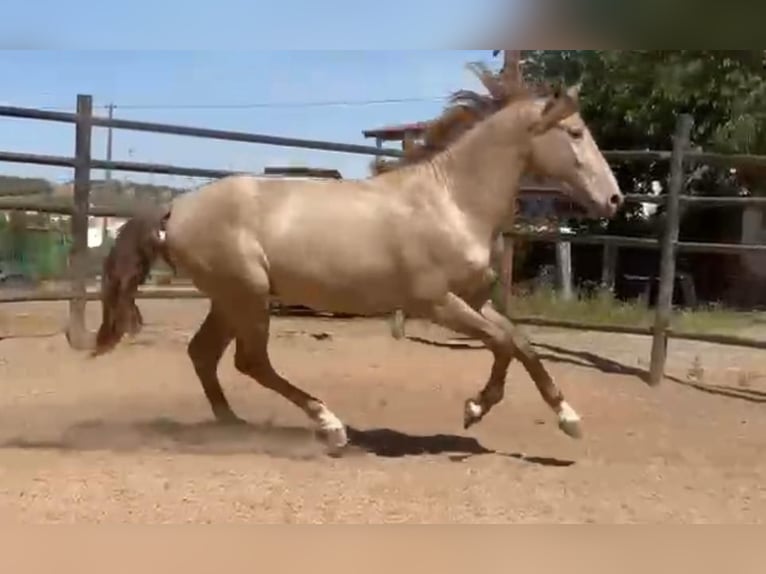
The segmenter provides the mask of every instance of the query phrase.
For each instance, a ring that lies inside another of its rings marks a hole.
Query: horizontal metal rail
[[[92,121],[93,126],[175,135],[299,148],[378,156],[403,157],[403,151],[355,144],[338,143],[319,140],[303,139],[207,128],[93,116]],[[696,162],[725,167],[766,167],[766,156],[743,154],[726,154],[698,151],[687,151],[684,156],[688,162]],[[15,118],[22,118],[75,124],[77,120],[77,113],[45,110],[13,106],[0,106],[0,116]],[[608,160],[619,161],[669,161],[673,152],[669,150],[605,150],[603,153]]]
[[[514,230],[504,231],[504,235],[530,242],[563,243],[594,245],[614,245],[619,247],[649,249],[658,249],[660,245],[658,239],[646,238],[635,238],[620,236],[596,235],[572,235],[564,233],[544,232],[534,232]],[[680,252],[720,253],[724,254],[735,253],[766,253],[766,245],[756,244],[734,244],[720,243],[686,242],[678,241],[675,248]]]

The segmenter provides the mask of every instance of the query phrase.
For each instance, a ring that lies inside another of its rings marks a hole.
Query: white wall
[[[104,218],[100,217],[89,217],[88,240],[88,248],[95,248],[101,246],[104,240],[103,231]],[[121,226],[124,224],[126,220],[122,218],[107,218],[107,233],[110,237],[114,237]]]

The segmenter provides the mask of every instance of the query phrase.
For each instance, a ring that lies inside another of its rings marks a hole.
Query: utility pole
[[[107,129],[106,160],[110,162],[112,161],[113,138],[113,129],[111,125]],[[102,246],[106,240],[108,232],[108,217],[104,216],[102,220]],[[112,170],[109,166],[105,171],[105,180],[107,183],[107,189],[110,189],[110,183],[112,179]],[[108,111],[108,118],[112,121],[114,113],[114,104],[110,103],[107,107]]]
[[[107,132],[106,157],[106,161],[112,161],[113,127],[110,125]],[[114,104],[110,103],[108,106],[108,116],[109,120],[112,120],[114,116]],[[111,181],[112,173],[112,169],[107,167],[105,177],[106,181]]]

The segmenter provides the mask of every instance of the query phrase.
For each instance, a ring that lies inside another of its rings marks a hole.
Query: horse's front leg
[[[574,437],[581,437],[579,416],[564,399],[563,395],[555,384],[527,339],[507,318],[495,311],[490,302],[486,302],[479,310],[451,293],[433,307],[432,319],[437,323],[461,333],[481,340],[493,354],[494,360],[488,381],[484,388],[477,396],[465,402],[464,423],[466,428],[481,420],[503,398],[507,371],[512,359],[518,357],[534,381],[544,400],[558,416],[560,428],[568,435]]]

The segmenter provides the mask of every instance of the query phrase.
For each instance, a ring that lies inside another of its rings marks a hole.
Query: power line
[[[440,102],[447,101],[445,96],[439,97],[422,97],[356,100],[335,100],[292,102],[278,102],[199,104],[168,103],[164,104],[110,104],[94,105],[94,108],[107,109],[111,106],[115,109],[150,110],[172,110],[195,109],[221,110],[230,109],[262,109],[285,108],[338,107],[347,107],[415,103]],[[54,107],[41,108],[52,111],[62,111],[68,110],[72,108]]]
[[[272,102],[229,104],[137,104],[115,105],[116,108],[125,109],[244,109],[267,108],[290,108],[363,106],[429,102],[445,101],[445,97],[433,97],[429,98],[399,98],[368,100],[309,101],[299,102]]]

